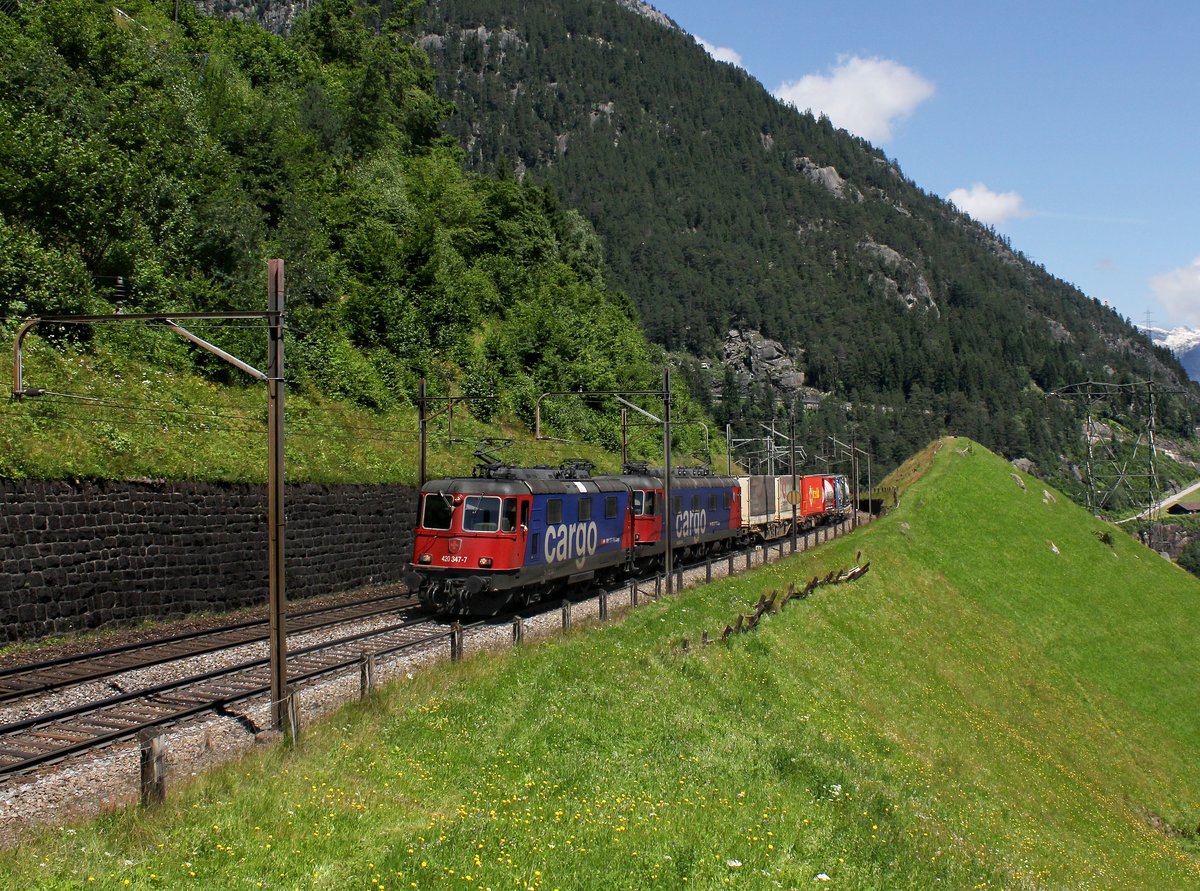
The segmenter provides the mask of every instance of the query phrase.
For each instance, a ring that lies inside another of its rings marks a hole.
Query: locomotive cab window
[[[605,497],[605,519],[613,519],[617,517],[618,513],[618,500],[616,495],[610,495]]]
[[[562,522],[562,499],[549,499],[547,502],[547,523],[553,525],[558,524]]]
[[[699,510],[701,506],[701,498],[698,494],[692,496],[691,505],[691,510]]]
[[[450,530],[453,512],[453,502],[449,497],[440,493],[427,493],[424,498],[423,510],[421,524],[423,528],[435,530]]]
[[[658,500],[654,491],[636,490],[633,494],[633,511],[635,516],[652,516],[659,514],[658,505]]]
[[[673,502],[672,506],[674,515],[680,513],[682,506],[683,500],[681,496],[673,496],[672,501]]]
[[[723,492],[723,506],[725,510],[729,509],[731,505],[731,496],[729,492]]]
[[[515,532],[517,523],[517,498],[505,498],[503,506],[503,511],[501,519],[501,531],[508,533]]]
[[[708,500],[708,510],[715,511],[717,507],[717,497],[715,493],[710,493]]]
[[[494,532],[498,530],[501,511],[501,499],[497,497],[479,496],[467,496],[464,501],[463,528],[464,532]]]
[[[592,511],[592,500],[589,498],[581,498],[578,503],[578,517],[579,521],[587,521],[591,519]]]

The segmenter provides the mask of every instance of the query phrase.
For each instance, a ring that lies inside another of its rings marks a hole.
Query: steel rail
[[[260,657],[227,666],[107,697],[57,711],[34,716],[18,721],[0,725],[0,740],[13,734],[42,724],[46,724],[142,698],[149,698],[185,687],[266,665],[270,660],[266,657]],[[373,634],[383,634],[419,625],[428,619],[414,622],[406,622],[369,632],[362,632],[322,644],[315,644],[294,652],[297,657],[326,648],[358,640]]]
[[[253,629],[267,627],[268,619],[247,620],[203,630],[197,630],[114,646],[85,653],[0,668],[0,704],[123,673],[265,640],[267,634],[246,634]],[[402,594],[390,594],[289,614],[290,629],[293,633],[309,631],[350,620],[379,615],[416,603],[415,599]],[[107,662],[102,661],[140,652],[146,653],[190,642],[197,643],[223,637],[219,642],[174,649],[166,655],[129,662]],[[392,606],[378,606],[372,609],[361,608],[393,601]],[[81,666],[80,670],[71,671],[72,666]]]
[[[142,730],[169,725],[208,711],[218,711],[232,704],[271,691],[270,683],[261,679],[262,669],[269,668],[269,658],[264,657],[45,715],[0,726],[0,777],[16,774],[47,763],[137,736]],[[426,619],[359,633],[294,651],[289,661],[293,666],[306,661],[311,665],[318,654],[372,639],[396,635],[431,623]],[[353,654],[289,673],[289,683],[300,683],[358,664],[363,652],[358,650]],[[91,734],[87,738],[43,751],[29,751],[14,744],[36,727],[46,736]],[[454,631],[448,629],[379,648],[375,655],[387,655],[405,649],[431,644],[449,637]],[[201,699],[186,698],[186,688],[198,686],[225,677],[228,687],[215,696],[198,689]],[[146,704],[140,711],[169,708],[169,713],[147,717],[124,716],[116,709],[140,702]],[[75,725],[55,726],[72,719],[86,718],[90,715],[93,722],[77,721]],[[96,735],[95,726],[100,724],[116,727]],[[480,622],[464,626],[464,630],[484,624]],[[5,759],[19,759],[5,764]]]

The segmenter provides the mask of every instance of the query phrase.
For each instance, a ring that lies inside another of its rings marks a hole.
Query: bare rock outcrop
[[[795,159],[793,163],[797,171],[807,179],[823,187],[831,194],[840,199],[858,202],[863,201],[863,195],[859,190],[842,178],[836,168],[832,166],[821,167],[809,158],[805,157],[800,157]]]
[[[638,0],[618,0],[620,5],[665,27],[675,30],[682,30],[672,19],[649,4]]]
[[[782,343],[765,337],[758,331],[751,329],[732,329],[727,334],[724,345],[723,365],[734,370],[741,384],[745,386],[767,380],[784,391],[799,391],[805,386],[805,375],[798,357],[789,352]]]
[[[880,285],[886,297],[902,301],[910,310],[920,308],[940,315],[940,309],[933,293],[923,273],[915,263],[889,246],[878,243],[869,238],[858,243],[857,248],[868,262],[872,261],[876,269],[870,273],[870,280]]]

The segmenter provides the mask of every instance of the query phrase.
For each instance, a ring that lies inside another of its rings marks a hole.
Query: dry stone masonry
[[[0,480],[0,641],[27,640],[67,631],[96,628],[114,623],[239,608],[265,602],[267,582],[266,490],[263,486],[161,482],[53,482]],[[410,487],[290,485],[286,494],[286,584],[290,600],[334,593],[365,585],[398,580],[411,551],[416,494]]]

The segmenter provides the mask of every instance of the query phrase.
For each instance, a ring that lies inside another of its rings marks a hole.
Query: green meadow
[[[175,787],[160,808],[117,812],[90,824],[37,831],[0,859],[3,887],[73,888],[388,889],[902,888],[1200,888],[1200,688],[1200,635],[1195,630],[1200,581],[1108,527],[975,443],[950,439],[936,444],[892,476],[902,490],[899,507],[865,530],[787,561],[638,609],[621,622],[428,670],[344,709],[301,739]],[[792,602],[747,633],[701,648],[700,633],[716,634],[766,593],[854,563],[858,551],[872,566],[864,577]]]

